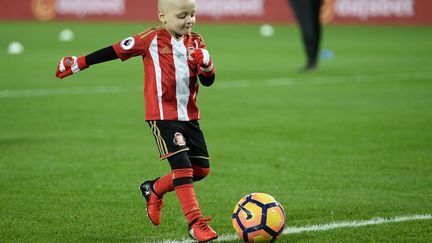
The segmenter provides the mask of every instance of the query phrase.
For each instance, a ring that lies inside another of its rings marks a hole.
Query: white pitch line
[[[0,98],[26,97],[35,97],[48,96],[65,95],[88,94],[109,93],[113,93],[124,92],[132,90],[138,90],[139,88],[143,89],[142,86],[107,86],[85,87],[80,87],[60,88],[38,89],[14,90],[0,90]]]
[[[240,88],[249,87],[251,84],[252,83],[248,80],[234,80],[232,81],[228,81],[220,82],[216,85],[213,87],[222,88]]]
[[[360,83],[370,83],[377,82],[377,80],[384,81],[398,81],[421,80],[428,80],[432,81],[432,72],[402,72],[404,73],[370,74],[360,74],[333,76],[314,76],[308,77],[306,76],[294,78],[276,78],[252,81],[253,80],[237,80],[217,82],[214,88],[228,88],[232,89],[237,88],[260,87],[288,86],[298,84],[331,85],[337,84]],[[53,96],[62,95],[96,94],[110,93],[133,92],[143,91],[142,85],[130,85],[128,86],[108,86],[86,87],[56,88],[45,89],[9,90],[0,90],[0,98],[31,97]]]
[[[371,225],[376,225],[388,223],[402,222],[407,221],[421,220],[425,220],[432,219],[432,215],[428,214],[423,214],[421,215],[399,216],[391,218],[381,218],[377,217],[369,220],[347,221],[337,222],[321,225],[316,225],[301,227],[289,227],[284,230],[283,234],[295,234],[304,232],[317,231],[326,231],[339,228],[351,227],[361,227]]]
[[[265,86],[281,86],[294,85],[295,83],[295,79],[289,78],[283,78],[279,79],[270,79],[264,80],[265,84]]]
[[[315,225],[300,227],[288,227],[284,230],[282,234],[286,235],[291,234],[297,234],[305,232],[328,231],[333,229],[344,228],[351,228],[367,226],[372,225],[377,225],[389,223],[403,222],[407,221],[424,220],[428,220],[432,219],[432,214],[422,214],[418,215],[399,216],[388,218],[382,218],[378,217],[367,220],[346,221],[327,223],[329,224]],[[238,240],[238,236],[234,234],[230,235],[222,235],[214,242],[221,242]],[[159,242],[166,243],[192,243],[196,241],[189,239],[183,240],[163,240]]]
[[[428,79],[432,81],[432,72],[404,72],[402,73],[398,73],[376,74],[363,74],[353,75],[329,76],[313,77],[307,78],[303,81],[313,84],[333,84],[354,83],[367,83],[376,82],[376,80],[393,81],[402,81],[417,80]]]

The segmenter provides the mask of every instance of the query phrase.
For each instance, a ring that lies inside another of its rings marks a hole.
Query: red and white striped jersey
[[[153,28],[132,37],[128,37],[120,42],[114,44],[113,47],[119,58],[123,61],[135,56],[142,56],[144,65],[144,71],[145,75],[144,82],[145,120],[177,120],[182,121],[199,120],[200,114],[196,102],[199,86],[197,79],[197,67],[189,59],[189,53],[198,48],[205,48],[205,44],[201,36],[195,33],[185,35],[182,39],[178,40],[174,37],[164,28]]]

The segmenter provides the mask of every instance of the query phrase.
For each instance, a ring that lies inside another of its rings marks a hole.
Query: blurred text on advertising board
[[[157,0],[26,0],[14,1],[0,0],[2,8],[0,8],[0,20],[32,20],[45,21],[68,20],[97,21],[157,21]],[[432,15],[428,14],[432,6],[432,0],[325,0],[321,15],[324,22],[333,24],[363,24],[432,25]],[[198,11],[197,16],[198,20],[204,22],[222,22],[291,23],[295,21],[287,0],[197,0]]]

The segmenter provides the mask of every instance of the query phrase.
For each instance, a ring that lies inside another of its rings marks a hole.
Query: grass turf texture
[[[212,174],[202,182],[195,185],[203,214],[215,216],[211,225],[221,234],[234,234],[230,215],[240,197],[252,192],[264,192],[275,196],[285,208],[288,226],[301,226],[341,221],[418,214],[430,214],[432,210],[432,98],[431,45],[432,31],[431,27],[390,27],[326,26],[322,47],[329,48],[337,55],[333,60],[322,60],[319,72],[303,74],[297,72],[304,62],[303,51],[296,26],[276,26],[276,34],[271,38],[259,37],[257,25],[198,25],[195,30],[203,34],[216,65],[217,81],[213,88],[201,88],[198,100],[202,115],[201,122],[212,158]],[[155,227],[148,220],[138,186],[144,179],[157,177],[170,171],[167,163],[158,161],[156,145],[148,127],[143,121],[142,66],[140,57],[123,63],[116,61],[98,65],[65,80],[58,80],[53,76],[58,60],[65,55],[84,55],[145,29],[152,24],[102,24],[1,22],[0,57],[0,94],[5,90],[66,89],[108,86],[125,88],[118,92],[0,98],[0,240],[5,242],[141,242],[187,238],[187,226],[174,193],[167,195],[162,225]],[[280,241],[344,241],[407,241],[426,242],[432,239],[432,221],[426,220],[282,236]],[[12,57],[6,54],[6,45],[15,40],[21,41],[25,48],[24,54]],[[58,42],[58,33],[64,28],[73,26],[76,38],[72,43]]]

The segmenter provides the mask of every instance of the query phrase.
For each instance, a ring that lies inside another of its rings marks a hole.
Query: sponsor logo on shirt
[[[166,45],[165,47],[161,49],[161,54],[167,55],[172,53],[171,52],[170,47],[169,49]]]

